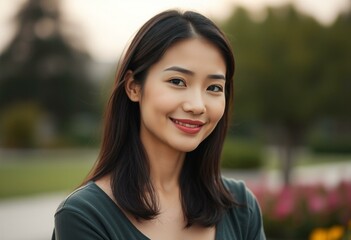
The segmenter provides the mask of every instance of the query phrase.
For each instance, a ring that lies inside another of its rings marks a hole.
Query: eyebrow
[[[168,68],[167,68],[163,71],[175,71],[183,73],[189,75],[193,76],[194,75],[196,74],[192,71],[178,66],[173,66]],[[209,74],[207,77],[207,78],[212,79],[226,80],[224,75],[220,74]]]

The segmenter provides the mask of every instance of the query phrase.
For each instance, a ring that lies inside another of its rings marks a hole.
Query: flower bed
[[[330,188],[324,187],[323,185],[303,186],[297,186],[285,187],[277,191],[273,191],[266,188],[252,188],[261,206],[267,239],[309,239],[314,240],[351,239],[351,237],[345,237],[351,230],[350,222],[351,220],[351,182],[340,182],[337,186]]]

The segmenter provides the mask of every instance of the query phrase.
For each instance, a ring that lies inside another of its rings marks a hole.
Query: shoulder
[[[235,229],[235,232],[240,233],[242,238],[247,239],[265,239],[263,228],[263,225],[260,207],[254,195],[247,187],[244,182],[232,179],[226,178],[222,178],[222,182],[227,189],[232,195],[237,204],[234,208],[229,209],[222,222],[224,227],[223,231],[228,233],[229,229]],[[234,233],[230,233],[229,236]]]
[[[240,205],[245,205],[250,206],[256,202],[256,199],[254,195],[247,187],[243,181],[222,177],[222,181],[224,185],[231,194]]]
[[[53,239],[57,239],[78,240],[82,239],[86,240],[107,239],[107,234],[105,230],[105,227],[111,219],[111,213],[113,208],[111,207],[107,197],[103,193],[93,182],[89,182],[89,183],[73,192],[63,201],[61,203],[55,213],[55,223]]]
[[[56,214],[64,210],[69,210],[73,211],[80,212],[85,208],[88,208],[98,202],[99,194],[99,192],[97,188],[95,188],[91,181],[85,185],[77,189],[67,196],[65,200],[63,200],[56,210]]]

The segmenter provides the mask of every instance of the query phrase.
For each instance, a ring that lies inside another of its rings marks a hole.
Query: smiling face
[[[128,94],[132,101],[139,101],[141,119],[140,132],[141,140],[145,147],[152,146],[157,149],[164,147],[183,152],[188,152],[194,150],[213,130],[223,115],[225,108],[225,82],[226,64],[219,50],[209,42],[200,38],[192,38],[176,43],[169,48],[160,60],[151,66],[146,77],[143,87],[138,86],[133,89],[132,93]]]

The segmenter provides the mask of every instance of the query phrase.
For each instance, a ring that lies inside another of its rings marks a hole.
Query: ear
[[[134,102],[139,102],[141,94],[141,88],[140,84],[136,83],[135,79],[134,81],[133,72],[130,70],[128,70],[125,76],[125,90],[130,100]]]

